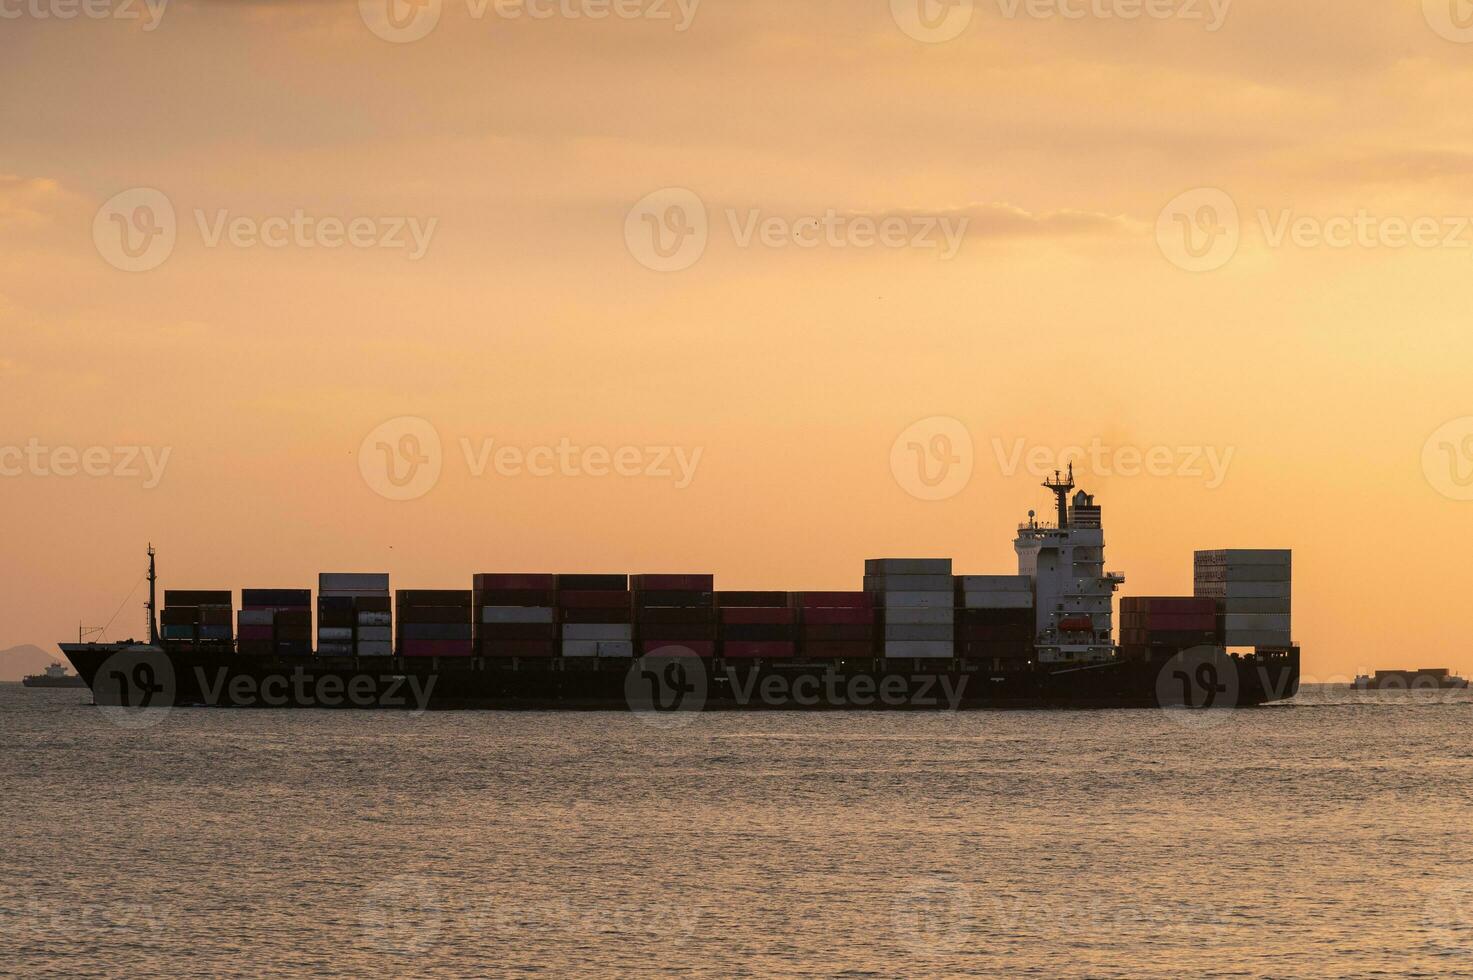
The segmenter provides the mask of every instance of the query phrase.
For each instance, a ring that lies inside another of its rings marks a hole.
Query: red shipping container
[[[411,657],[468,657],[473,655],[473,642],[468,640],[435,640],[411,639],[401,641],[398,652],[400,656]]]
[[[274,627],[270,625],[243,625],[238,628],[238,638],[243,641],[258,640],[273,640]]]
[[[790,624],[796,621],[796,610],[786,607],[777,608],[737,607],[728,607],[720,610],[721,622],[731,624]]]
[[[790,594],[782,591],[727,591],[716,593],[716,605],[723,607],[748,607],[766,608],[790,605]]]
[[[555,589],[555,576],[551,574],[504,573],[482,573],[474,575],[473,584],[476,591],[545,590],[550,591]]]
[[[814,592],[794,593],[795,600],[804,608],[874,608],[874,599],[872,593],[862,592]]]
[[[874,624],[876,617],[875,610],[868,608],[824,608],[803,607],[802,620],[805,625],[847,625]]]
[[[557,593],[557,604],[564,608],[627,608],[632,605],[633,595],[628,591],[580,591],[570,590]]]
[[[708,658],[714,656],[715,642],[708,640],[648,640],[640,642],[639,647],[641,655],[659,654],[663,656],[672,656],[691,655]]]
[[[874,625],[867,624],[806,624],[801,630],[802,639],[821,642],[826,641],[868,641],[874,638],[876,631]]]
[[[726,641],[722,647],[723,656],[734,658],[786,658],[795,656],[795,645],[790,641]]]
[[[802,651],[805,656],[816,659],[856,659],[874,657],[875,653],[872,643],[851,641],[809,641],[802,644]]]
[[[518,589],[520,590],[477,590],[474,594],[473,604],[475,608],[490,606],[517,606],[550,607],[555,605],[556,593],[552,590]]]
[[[706,574],[640,574],[631,577],[631,586],[636,591],[682,591],[709,592],[714,590],[714,575]]]

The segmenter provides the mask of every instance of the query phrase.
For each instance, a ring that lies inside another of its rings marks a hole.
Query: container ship
[[[1424,668],[1415,670],[1398,669],[1378,670],[1372,675],[1361,675],[1356,678],[1352,686],[1358,690],[1454,690],[1467,688],[1469,683],[1466,679],[1453,674],[1451,668]]]
[[[22,680],[23,686],[33,688],[80,688],[86,686],[86,682],[79,675],[69,672],[65,666],[59,663],[51,663],[43,673],[24,676]]]
[[[1197,551],[1192,596],[1122,597],[1120,643],[1114,641],[1114,597],[1126,578],[1105,569],[1102,513],[1093,496],[1075,488],[1072,468],[1042,484],[1055,496],[1057,520],[1043,523],[1032,510],[1016,531],[1016,574],[954,575],[951,558],[883,558],[866,560],[861,589],[850,591],[719,591],[711,574],[476,573],[468,589],[390,590],[388,573],[322,573],[314,602],[310,588],[243,589],[238,612],[231,591],[167,590],[158,612],[154,550],[149,546],[148,642],[60,644],[100,705],[125,709],[173,706],[549,709],[627,710],[657,714],[692,710],[947,709],[1082,707],[1239,707],[1289,699],[1299,691],[1300,651],[1290,638],[1292,554],[1286,550]]]

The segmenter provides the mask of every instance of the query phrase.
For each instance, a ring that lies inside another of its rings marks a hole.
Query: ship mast
[[[150,543],[147,551],[149,562],[148,574],[149,590],[149,596],[147,604],[148,616],[148,641],[150,645],[156,645],[158,641],[158,636],[156,618],[156,578],[155,551]]]
[[[1055,470],[1052,480],[1046,479],[1042,486],[1050,490],[1056,495],[1057,503],[1058,527],[1062,529],[1068,526],[1068,495],[1075,487],[1071,461],[1068,466],[1067,476],[1061,478],[1059,470]]]

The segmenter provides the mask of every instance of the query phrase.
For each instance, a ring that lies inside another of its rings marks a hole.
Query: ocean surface
[[[27,976],[129,975],[266,976],[288,971],[351,976],[697,976],[1276,977],[1473,976],[1473,697],[1464,692],[1362,693],[1309,686],[1292,704],[1232,712],[1128,711],[919,714],[699,715],[679,729],[654,729],[636,715],[173,710],[149,728],[120,728],[80,690],[31,690],[0,684],[0,973]]]

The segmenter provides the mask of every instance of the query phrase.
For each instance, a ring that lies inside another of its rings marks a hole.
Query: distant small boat
[[[43,673],[25,676],[22,681],[24,686],[38,688],[79,688],[86,687],[86,683],[79,675],[71,673],[61,663],[52,663]]]
[[[1361,675],[1354,680],[1353,687],[1358,690],[1438,690],[1463,689],[1468,687],[1468,680],[1453,674],[1449,668],[1425,668],[1416,670],[1377,670],[1374,675]]]

